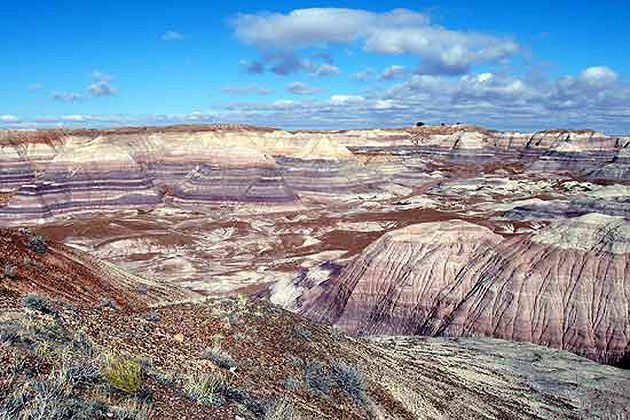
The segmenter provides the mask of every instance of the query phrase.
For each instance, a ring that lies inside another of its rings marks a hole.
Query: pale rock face
[[[531,342],[566,349],[606,363],[627,364],[630,345],[630,282],[629,223],[622,218],[593,214],[554,223],[536,233],[520,235],[505,239],[482,226],[457,220],[413,225],[384,235],[369,247],[326,287],[308,296],[302,310],[308,316],[333,323],[350,332],[362,334],[379,334],[451,336],[484,336]]]
[[[603,252],[622,255],[630,253],[630,223],[620,216],[611,216],[593,213],[582,216],[558,222],[548,228],[538,232],[530,238],[533,243],[544,244],[562,249],[589,252]]]

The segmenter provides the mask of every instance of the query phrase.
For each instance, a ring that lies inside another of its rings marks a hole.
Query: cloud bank
[[[469,71],[474,65],[502,61],[514,56],[520,48],[516,42],[508,38],[473,32],[465,32],[446,29],[431,22],[428,16],[406,9],[397,9],[384,13],[379,13],[357,9],[329,8],[297,9],[287,14],[275,13],[239,14],[231,20],[237,38],[242,42],[256,47],[262,51],[284,50],[293,51],[310,48],[324,48],[333,45],[359,45],[367,52],[391,55],[409,54],[420,57],[421,61],[418,71],[425,74],[463,74]]]

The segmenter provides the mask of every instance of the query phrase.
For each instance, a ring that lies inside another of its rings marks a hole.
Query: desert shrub
[[[293,376],[288,376],[284,381],[284,386],[288,389],[294,392],[299,390],[301,387],[301,381],[295,377]]]
[[[333,379],[341,389],[357,402],[363,404],[366,400],[366,381],[363,375],[359,372],[355,366],[341,362],[332,364],[330,371]]]
[[[212,405],[219,399],[221,387],[224,385],[224,377],[218,374],[198,373],[187,378],[183,389],[185,396],[191,400],[201,404]]]
[[[223,394],[226,399],[232,400],[244,406],[258,418],[262,417],[270,410],[267,404],[258,400],[255,396],[250,393],[246,391],[233,388],[225,387],[225,385],[222,389]]]
[[[103,375],[113,387],[122,391],[133,393],[137,392],[140,388],[142,384],[142,368],[140,362],[135,359],[123,357],[114,357],[110,356],[105,359],[104,366],[102,370]]]
[[[293,404],[286,400],[282,400],[274,404],[272,408],[268,410],[264,418],[266,420],[299,420],[302,418],[299,414],[295,409]]]
[[[293,326],[293,332],[295,336],[302,339],[306,341],[311,341],[312,339],[312,333],[309,331],[298,325]]]
[[[98,354],[98,350],[95,345],[82,328],[74,333],[71,344],[74,351],[86,356],[94,357]]]
[[[47,242],[45,238],[39,235],[33,235],[28,239],[27,247],[32,250],[38,255],[45,255],[48,251],[48,247]]]
[[[148,314],[145,317],[146,320],[152,322],[158,322],[160,319],[160,317],[158,313],[156,312],[152,312]]]
[[[19,325],[14,322],[8,321],[0,322],[0,343],[5,343],[14,345],[22,342],[23,340],[22,334],[23,330]]]
[[[243,311],[247,309],[249,301],[248,295],[241,293],[240,292],[237,296],[237,307],[239,311]]]
[[[333,326],[329,327],[329,337],[332,341],[337,342],[341,340],[343,336],[343,334],[340,329],[336,326]]]
[[[27,391],[27,387],[25,386],[15,390],[12,394],[5,396],[3,404],[0,408],[0,419],[4,420],[17,419],[21,411],[26,408],[30,400],[30,397]]]
[[[79,358],[66,361],[63,366],[61,373],[67,383],[74,387],[84,386],[97,383],[101,381],[102,377],[99,364],[94,359],[86,358]]]
[[[228,353],[222,350],[218,347],[213,347],[205,350],[202,355],[202,358],[209,360],[218,366],[227,369],[232,368],[237,366],[236,362],[233,359]]]
[[[312,362],[306,367],[305,376],[306,383],[311,390],[316,393],[327,397],[329,395],[331,386],[331,377],[328,369],[326,369],[320,362]]]
[[[18,269],[16,265],[12,264],[6,264],[4,268],[4,277],[5,277],[12,280],[17,280],[18,276],[17,271],[18,273]]]
[[[52,306],[50,301],[46,298],[42,296],[35,294],[28,294],[23,297],[21,302],[23,306],[33,310],[38,311],[45,314],[55,314],[56,310]]]
[[[65,381],[62,375],[57,371],[53,371],[48,376],[16,390],[9,397],[0,411],[0,418],[13,419],[13,418],[38,419],[69,419],[73,418],[68,404],[72,389]]]
[[[108,298],[104,298],[101,303],[101,307],[110,309],[115,310],[117,309],[117,307],[115,303],[112,299]]]
[[[170,372],[162,371],[154,371],[154,376],[157,381],[161,384],[168,387],[173,387],[179,385],[181,379],[176,375]]]
[[[289,360],[291,364],[297,367],[303,367],[305,364],[304,360],[300,357],[296,356],[289,356]]]

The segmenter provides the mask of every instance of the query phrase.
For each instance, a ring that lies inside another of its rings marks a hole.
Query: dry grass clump
[[[4,272],[4,277],[11,280],[17,280],[18,276],[18,269],[16,265],[9,263],[5,265]]]
[[[221,389],[225,382],[224,375],[213,373],[197,373],[187,378],[183,390],[186,397],[193,401],[207,405],[214,405],[219,399]]]
[[[236,368],[237,364],[229,354],[218,347],[213,347],[205,350],[202,355],[202,358],[209,360],[218,366],[225,369]]]
[[[300,415],[291,402],[284,400],[282,400],[273,405],[272,409],[268,410],[263,420],[301,420],[303,417]]]

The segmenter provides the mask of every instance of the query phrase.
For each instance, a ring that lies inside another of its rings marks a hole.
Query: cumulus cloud
[[[331,57],[327,54],[315,54],[312,59],[305,59],[299,58],[294,52],[279,51],[274,52],[265,52],[262,56],[260,60],[241,60],[239,63],[241,67],[246,73],[253,74],[261,74],[268,70],[276,75],[285,76],[303,72],[319,77],[324,76],[332,76],[340,74],[340,69],[334,65]],[[315,61],[323,59],[323,63]]]
[[[331,64],[325,63],[320,65],[315,65],[312,70],[311,73],[316,76],[327,76],[336,75],[340,74],[340,69],[336,66]]]
[[[38,117],[34,119],[34,123],[39,124],[46,124],[44,125],[53,124],[62,125],[66,124],[75,125],[97,125],[108,124],[119,125],[131,123],[135,120],[128,116],[117,115],[109,116],[105,116],[85,114],[70,114],[72,115],[50,116]]]
[[[299,81],[288,83],[287,90],[291,93],[301,95],[311,95],[317,93],[319,89],[310,86],[305,83]]]
[[[113,96],[117,93],[117,89],[113,86],[111,84],[112,77],[106,74],[102,73],[98,71],[94,71],[91,76],[92,82],[88,88],[89,93],[94,97],[108,97]]]
[[[274,91],[272,89],[254,84],[249,85],[235,86],[227,86],[221,89],[223,92],[234,95],[268,95]]]
[[[161,39],[165,41],[180,41],[184,39],[184,35],[178,32],[170,30],[166,30],[161,36]]]
[[[609,68],[604,66],[597,66],[593,67],[589,67],[580,73],[580,79],[590,84],[601,86],[607,85],[613,83],[618,79],[618,75],[613,71]]]
[[[287,14],[276,13],[240,14],[233,18],[232,22],[237,38],[243,42],[257,47],[263,51],[276,50],[293,50],[317,47],[327,47],[334,44],[353,44],[357,42],[361,43],[365,51],[389,55],[410,54],[419,56],[422,61],[418,71],[425,74],[462,74],[468,72],[473,65],[504,60],[516,54],[519,50],[518,44],[509,38],[471,32],[454,31],[432,24],[427,16],[410,10],[398,9],[385,13],[379,13],[356,9],[328,8],[296,9]]]
[[[383,70],[380,77],[380,80],[388,80],[399,79],[404,78],[408,74],[407,70],[405,66],[393,65]]]

